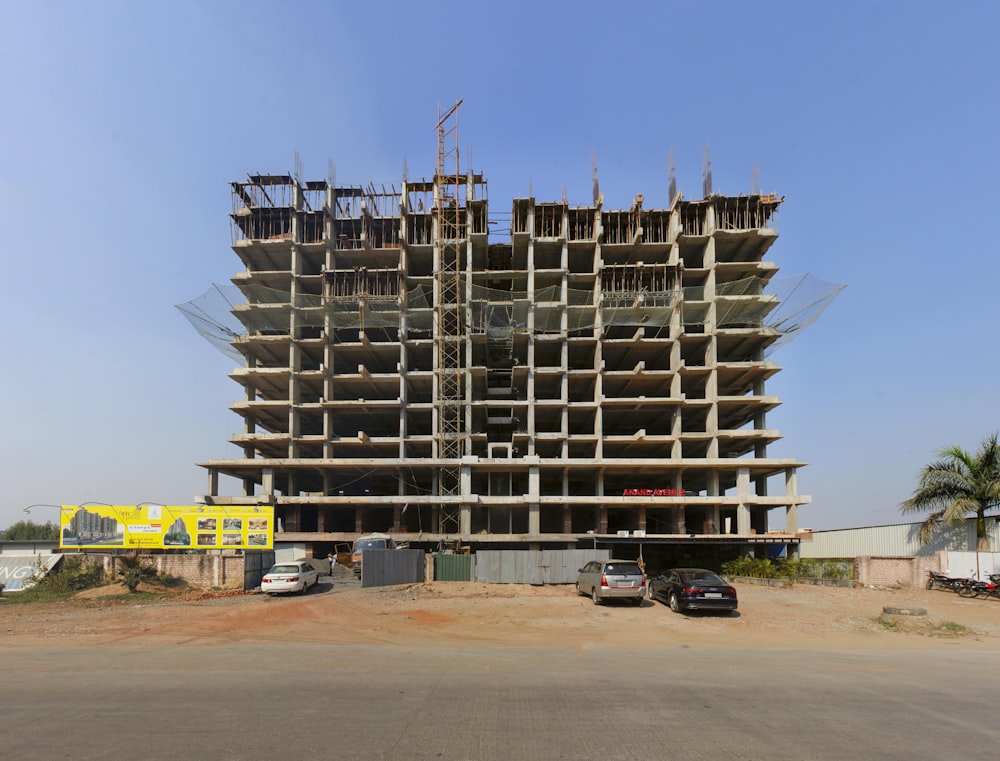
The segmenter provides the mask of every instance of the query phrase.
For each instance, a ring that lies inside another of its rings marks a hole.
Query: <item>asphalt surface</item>
[[[273,642],[257,645],[102,646],[71,648],[21,648],[0,650],[0,752],[5,759],[216,759],[463,759],[517,761],[524,759],[769,759],[996,759],[1000,743],[998,723],[1000,652],[964,652],[959,644],[947,652],[871,652],[745,651],[672,647],[660,650],[611,647],[573,650],[555,645],[518,648],[480,645],[456,647],[341,646]]]

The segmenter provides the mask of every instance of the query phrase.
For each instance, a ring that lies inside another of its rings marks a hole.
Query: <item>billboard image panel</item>
[[[272,506],[170,506],[145,504],[116,506],[106,505],[62,506],[60,518],[60,549],[273,549],[274,516]]]

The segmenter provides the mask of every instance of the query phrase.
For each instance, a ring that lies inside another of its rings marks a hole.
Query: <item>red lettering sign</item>
[[[623,490],[622,496],[684,496],[686,492],[682,489],[666,488],[627,488]]]

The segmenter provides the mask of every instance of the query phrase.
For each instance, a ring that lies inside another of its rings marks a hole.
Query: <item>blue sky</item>
[[[340,183],[390,182],[434,173],[437,106],[464,98],[459,120],[461,150],[488,179],[492,207],[506,212],[514,196],[587,203],[591,192],[591,155],[596,157],[607,208],[626,206],[641,191],[649,208],[667,206],[667,156],[673,150],[680,190],[700,198],[702,156],[709,143],[716,191],[746,193],[758,161],[761,189],[786,196],[771,257],[787,275],[803,273],[848,286],[817,323],[772,357],[785,368],[767,388],[785,402],[768,420],[785,438],[770,453],[811,463],[799,473],[800,491],[815,498],[800,514],[800,525],[823,528],[896,522],[921,468],[946,444],[974,447],[998,427],[995,295],[998,279],[997,213],[1000,4],[983,2],[941,3],[525,3],[16,2],[0,0],[0,248],[3,264],[0,472],[0,528],[24,517],[28,504],[185,503],[206,490],[206,474],[194,463],[238,454],[226,440],[241,424],[227,406],[241,395],[227,359],[196,334],[175,307],[240,269],[230,246],[228,182],[252,172],[291,172],[297,150],[307,177],[323,179],[332,158]],[[57,518],[55,509],[40,507],[29,516],[41,521]]]

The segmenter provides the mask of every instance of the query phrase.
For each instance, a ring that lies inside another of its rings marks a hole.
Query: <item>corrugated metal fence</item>
[[[434,553],[434,579],[441,581],[475,581],[481,583],[544,584],[571,584],[575,582],[579,568],[591,560],[601,560],[610,558],[609,550],[483,550],[473,555],[442,553]],[[372,587],[423,582],[425,552],[419,550],[365,550],[362,564],[362,587]]]
[[[421,550],[402,549],[384,550],[364,550],[362,554],[362,587],[374,587],[423,582],[425,577],[424,568],[425,551]]]
[[[471,581],[473,577],[473,556],[469,554],[437,553],[433,554],[434,581]]]
[[[243,590],[252,590],[259,587],[263,576],[275,563],[275,551],[248,551],[244,552],[244,573]]]
[[[567,584],[576,582],[578,569],[591,560],[601,560],[610,558],[609,550],[485,550],[477,552],[475,566],[475,581],[485,583]]]

